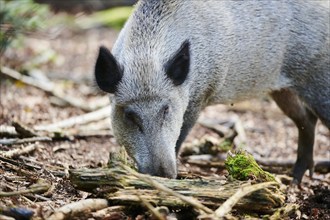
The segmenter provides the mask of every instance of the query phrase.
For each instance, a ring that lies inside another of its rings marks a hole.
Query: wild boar
[[[297,126],[299,133],[297,161],[293,170],[294,181],[299,183],[308,168],[312,173],[313,165],[313,150],[315,125],[318,118],[329,128],[330,124],[330,71],[329,8],[314,0],[306,1],[295,0],[281,1],[260,1],[256,0],[242,1],[231,0],[223,1],[209,0],[203,1],[181,0],[141,0],[122,30],[111,52],[104,47],[100,48],[95,68],[95,77],[99,88],[113,95],[112,127],[117,141],[126,148],[128,152],[135,160],[140,172],[172,178],[177,176],[176,155],[182,143],[203,109],[209,105],[221,103],[225,104],[232,103],[269,94],[288,117],[292,119]]]

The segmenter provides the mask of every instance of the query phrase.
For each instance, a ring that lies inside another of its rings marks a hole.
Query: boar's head
[[[167,57],[165,61],[161,59],[161,54],[151,53],[146,50],[145,54],[133,49],[122,52],[116,56],[104,47],[100,48],[95,68],[95,76],[97,84],[101,90],[113,94],[112,103],[112,126],[115,137],[119,143],[125,147],[129,155],[134,158],[138,166],[140,172],[164,177],[175,178],[177,174],[176,155],[176,143],[180,134],[185,112],[189,101],[188,91],[186,83],[190,67],[190,42],[185,40],[182,44],[177,46],[172,54]]]

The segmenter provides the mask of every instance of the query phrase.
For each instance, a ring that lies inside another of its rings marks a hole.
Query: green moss
[[[229,154],[225,162],[226,169],[227,169],[229,173],[234,179],[241,180],[247,180],[252,179],[257,181],[258,182],[262,182],[275,181],[275,180],[274,176],[267,172],[261,169],[260,167],[255,160],[251,155],[244,151],[240,150],[241,151],[238,151],[233,154]]]
[[[128,156],[127,152],[123,146],[122,146],[114,152],[110,152],[109,156],[109,160],[107,166],[109,168],[117,167],[118,164],[123,164],[131,168],[131,169],[136,170],[136,166],[134,160]]]

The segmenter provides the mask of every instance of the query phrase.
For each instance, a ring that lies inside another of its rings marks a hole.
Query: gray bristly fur
[[[113,103],[112,124],[115,136],[120,144],[124,145],[129,153],[136,161],[141,172],[174,178],[177,174],[176,167],[176,153],[191,128],[195,123],[201,110],[206,106],[219,103],[231,103],[270,94],[282,109],[297,125],[299,132],[298,157],[294,172],[295,181],[299,182],[307,169],[312,171],[313,157],[314,130],[317,116],[328,127],[330,127],[330,80],[329,1],[265,1],[251,0],[247,1],[185,0],[142,0],[137,4],[134,12],[121,32],[112,52],[122,71],[121,79],[117,82]],[[166,65],[184,43],[189,41],[189,73],[182,84],[174,85],[173,76],[166,74]],[[101,82],[103,78],[109,77],[101,71],[95,71]]]

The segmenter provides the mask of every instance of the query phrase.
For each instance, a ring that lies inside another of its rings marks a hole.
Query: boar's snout
[[[176,165],[170,164],[171,165],[167,165],[163,166],[161,165],[156,172],[156,174],[154,175],[158,176],[174,179],[177,177],[177,170]]]
[[[153,176],[157,176],[169,178],[173,179],[177,177],[177,170],[176,161],[174,160],[166,160],[164,161],[160,160],[156,161],[154,160],[150,160],[150,163],[137,163],[139,172],[146,174],[152,175]]]

